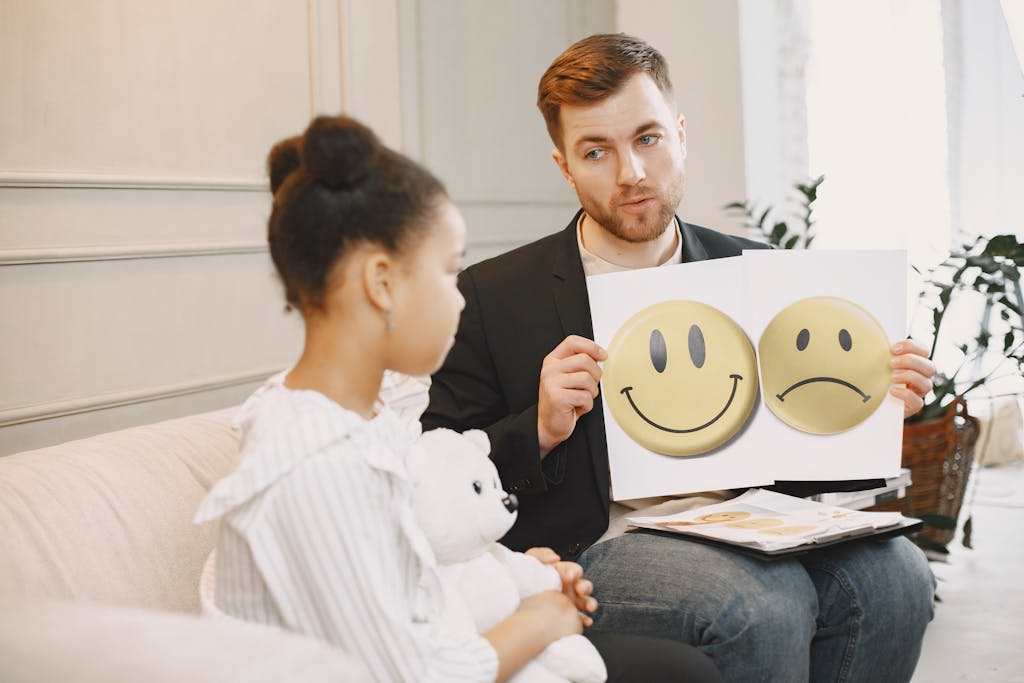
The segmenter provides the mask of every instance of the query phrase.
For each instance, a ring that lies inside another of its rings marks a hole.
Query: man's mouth
[[[652,195],[647,197],[642,197],[622,202],[619,205],[620,209],[630,212],[641,211],[645,210],[656,200]]]

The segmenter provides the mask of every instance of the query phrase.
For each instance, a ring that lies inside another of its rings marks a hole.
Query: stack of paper
[[[762,551],[771,552],[837,541],[843,539],[872,534],[898,525],[908,519],[896,512],[865,512],[822,504],[804,499],[758,489],[753,489],[730,501],[670,515],[651,517],[629,517],[628,521],[632,526],[694,536]]]

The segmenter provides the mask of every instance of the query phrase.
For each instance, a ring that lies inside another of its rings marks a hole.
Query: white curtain
[[[1005,16],[998,0],[942,0],[942,19],[946,37],[946,76],[948,84],[950,168],[951,218],[956,236],[987,235],[1012,233],[1024,238],[1024,217],[1019,208],[1024,182],[1024,80],[1006,19],[1013,17],[1015,30],[1021,34],[1024,15],[1021,0],[1006,3],[1008,11]]]
[[[811,0],[811,42],[807,89],[809,167],[811,175],[826,174],[817,206],[819,248],[907,248],[911,262],[924,266],[939,260],[949,247],[951,233],[946,106],[939,0],[861,0],[853,4]]]

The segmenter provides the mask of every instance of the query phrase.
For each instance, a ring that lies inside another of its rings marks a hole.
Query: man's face
[[[553,156],[566,178],[574,188],[587,215],[617,238],[630,242],[647,242],[660,236],[668,226],[682,198],[684,182],[684,146],[683,117],[676,114],[648,74],[641,73],[630,78],[618,92],[595,104],[584,106],[562,106],[560,114],[563,150],[554,150]]]

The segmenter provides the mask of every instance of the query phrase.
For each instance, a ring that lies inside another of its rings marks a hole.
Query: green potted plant
[[[925,520],[927,527],[917,540],[926,549],[943,554],[953,537],[971,469],[978,432],[978,421],[968,414],[968,397],[993,398],[992,386],[1008,377],[1019,380],[1010,392],[1021,392],[1020,378],[1024,363],[1024,325],[1021,314],[1024,309],[1020,283],[1021,269],[1024,265],[1024,245],[1013,234],[977,237],[951,250],[943,261],[924,273],[924,286],[918,297],[919,309],[930,312],[930,356],[940,365],[922,410],[904,424],[903,464],[912,470],[913,484],[908,491],[907,512]],[[980,324],[958,335],[951,327],[951,313],[970,292],[981,306]],[[970,519],[965,524],[965,544],[970,545]],[[940,360],[936,352],[943,349],[950,351]]]
[[[771,207],[759,207],[748,201],[728,203],[724,208],[728,211],[739,212],[744,216],[746,229],[755,235],[762,235],[768,243],[778,248],[788,249],[801,248],[809,248],[816,236],[813,215],[813,204],[816,200],[818,188],[826,177],[822,175],[814,179],[794,184],[796,192],[796,225],[792,226]]]

